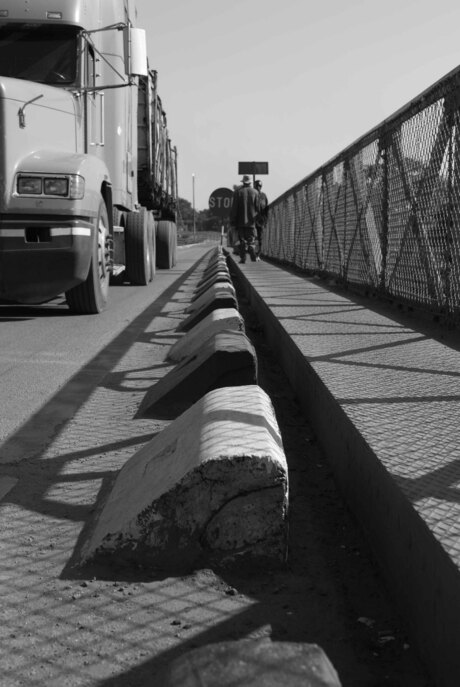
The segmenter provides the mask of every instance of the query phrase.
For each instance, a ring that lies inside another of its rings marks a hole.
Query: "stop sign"
[[[231,210],[233,198],[233,190],[226,188],[218,188],[212,192],[209,198],[209,208],[213,214],[221,218],[225,218],[229,216]]]

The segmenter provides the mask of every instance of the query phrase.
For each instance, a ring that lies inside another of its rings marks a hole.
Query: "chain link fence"
[[[362,287],[443,315],[458,322],[460,312],[460,67],[451,72],[411,102],[271,203],[263,243],[264,256],[298,267],[308,273],[334,277],[342,283]]]

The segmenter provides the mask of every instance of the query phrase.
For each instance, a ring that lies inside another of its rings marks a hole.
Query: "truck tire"
[[[96,220],[92,234],[92,256],[88,275],[85,281],[66,292],[66,300],[71,312],[78,314],[98,314],[107,306],[110,274],[109,229],[109,222],[107,210],[104,200],[101,199]]]
[[[124,252],[124,242],[123,245],[123,256],[121,255],[117,246],[119,240],[118,235],[114,229],[113,246],[114,267],[117,265],[125,265]],[[118,226],[125,227],[126,219],[126,212],[114,206],[113,211],[113,227]],[[116,275],[112,272],[110,276],[110,285],[121,285],[123,282],[125,274],[123,269],[121,272],[117,270]]]
[[[177,231],[175,223],[170,221],[161,220],[157,223],[156,230],[156,266],[163,269],[171,269],[176,263]]]
[[[151,240],[149,240],[149,222],[147,208],[141,207],[139,212],[131,212],[126,215],[125,238],[126,270],[127,279],[134,285],[144,285],[148,284],[152,277],[151,260],[152,257]]]
[[[175,222],[171,222],[172,226],[172,262],[171,267],[175,267],[177,260],[177,226]]]
[[[148,213],[148,235],[149,239],[150,261],[150,279],[153,280],[156,272],[156,237],[155,222],[153,214],[150,210]]]

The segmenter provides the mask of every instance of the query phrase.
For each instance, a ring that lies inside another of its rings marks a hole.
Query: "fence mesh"
[[[295,266],[310,273],[335,276],[340,281],[372,289],[418,306],[443,313],[456,320],[460,317],[460,66],[315,172],[287,191],[270,205],[267,228],[264,233],[263,250],[266,256]]]

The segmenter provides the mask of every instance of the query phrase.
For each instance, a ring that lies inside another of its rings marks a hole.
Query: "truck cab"
[[[145,284],[153,278],[156,261],[156,236],[160,228],[160,247],[169,246],[168,267],[175,262],[175,206],[177,198],[177,163],[164,122],[158,121],[156,73],[148,68],[144,33],[135,26],[136,13],[131,0],[60,0],[49,5],[47,0],[2,0],[0,14],[0,299],[10,302],[41,303],[64,293],[71,310],[77,313],[98,313],[106,306],[111,275],[120,272],[133,283]],[[159,154],[165,154],[165,140],[169,146],[167,164],[158,165]]]

